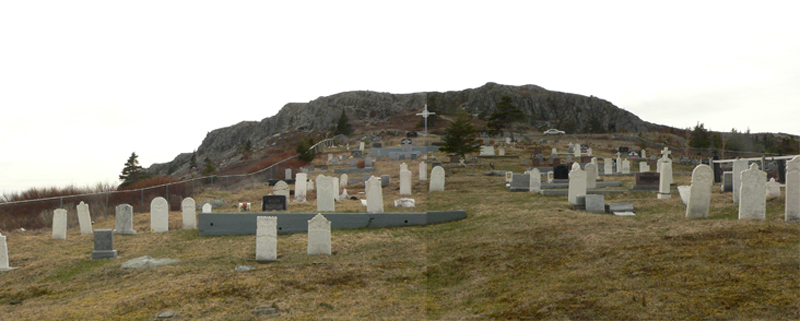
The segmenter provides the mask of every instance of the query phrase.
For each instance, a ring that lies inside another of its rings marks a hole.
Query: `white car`
[[[566,132],[555,129],[549,129],[542,134],[547,135],[564,135],[565,133]]]

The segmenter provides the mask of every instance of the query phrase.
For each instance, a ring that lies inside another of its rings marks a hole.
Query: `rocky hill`
[[[333,129],[343,110],[356,129],[369,125],[377,125],[382,128],[394,128],[404,130],[416,130],[405,125],[395,124],[397,117],[421,111],[423,105],[427,103],[430,110],[442,116],[454,115],[460,111],[465,111],[479,118],[485,118],[492,113],[503,95],[509,95],[526,116],[521,126],[541,130],[549,128],[558,128],[570,132],[635,132],[652,130],[657,126],[643,121],[632,113],[625,111],[602,99],[573,94],[549,91],[536,85],[511,86],[488,83],[481,87],[459,91],[397,94],[362,91],[347,92],[319,98],[307,103],[288,103],[276,115],[264,119],[259,122],[244,121],[232,126],[211,131],[196,150],[197,161],[209,158],[224,167],[238,154],[237,148],[249,140],[256,150],[264,150],[277,144],[293,143],[287,138],[300,136],[291,133],[324,133]],[[148,170],[151,174],[185,175],[189,172],[188,163],[191,153],[183,153],[169,163],[152,165]]]

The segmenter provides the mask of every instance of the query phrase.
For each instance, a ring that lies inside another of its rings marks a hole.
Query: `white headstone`
[[[538,168],[533,168],[530,172],[530,186],[529,191],[535,193],[539,193],[541,190],[541,174]]]
[[[684,205],[688,206],[688,204],[690,196],[690,186],[684,185],[680,185],[682,186],[677,186],[677,189],[681,199]]]
[[[115,234],[121,234],[126,235],[137,234],[133,227],[133,207],[128,204],[121,204],[116,206],[115,211]],[[206,204],[210,206],[210,204]]]
[[[186,197],[181,204],[182,209],[182,213],[183,229],[197,229],[196,204],[195,199]]]
[[[574,153],[573,154],[576,158],[580,158],[581,156],[581,145],[582,144],[578,143],[574,145],[573,148]]]
[[[77,210],[81,234],[93,234],[93,231],[89,209],[89,206],[82,201],[76,206]]]
[[[308,180],[307,174],[303,173],[297,173],[295,176],[295,202],[306,202],[307,184],[307,178]]]
[[[7,242],[6,236],[4,236],[0,233],[0,271],[8,271],[14,269],[16,269],[9,266],[9,260]]]
[[[747,169],[747,161],[742,159],[736,159],[733,163],[733,186],[732,195],[734,203],[739,203],[740,197],[739,192],[740,194],[741,180],[741,172]]]
[[[363,142],[359,142],[359,150],[363,152],[365,147],[365,143]]]
[[[592,163],[589,163],[585,165],[586,176],[587,178],[587,184],[586,188],[588,189],[592,189],[596,188],[597,174],[597,169],[596,165]]]
[[[274,184],[273,189],[272,195],[282,195],[286,197],[288,202],[288,200],[290,196],[290,187],[285,181],[281,180],[277,182]]]
[[[60,239],[65,240],[67,233],[67,211],[64,209],[56,209],[54,211],[52,233],[52,239]]]
[[[555,147],[551,149],[551,154],[557,154],[557,147],[556,149]]]
[[[695,218],[707,218],[709,213],[711,194],[711,189],[713,184],[714,178],[713,170],[710,166],[703,164],[696,166],[692,173],[689,200],[688,198],[685,217],[688,219]]]
[[[401,163],[400,168],[401,172],[403,170],[407,170],[408,168],[407,164],[405,163]]]
[[[505,148],[503,147],[499,147],[498,150],[498,155],[501,156],[505,156]]]
[[[329,163],[333,158],[333,154],[328,154],[328,158],[327,159]]]
[[[346,173],[341,175],[339,181],[339,185],[341,188],[345,188],[348,186],[349,178],[347,174]]]
[[[334,200],[338,195],[338,191],[334,191],[333,178],[330,178],[323,175],[318,175],[316,179],[317,185],[317,212],[331,212],[335,211],[335,204]]]
[[[587,176],[586,172],[581,169],[579,163],[573,163],[572,169],[569,173],[569,179],[568,198],[569,204],[573,205],[577,205],[577,197],[580,196],[586,195],[587,187]]]
[[[596,172],[596,176],[595,179],[598,180],[599,180],[600,176],[599,166],[597,157],[592,157],[591,159],[591,163],[595,165]]]
[[[646,159],[646,152],[643,148],[641,151],[641,155],[640,155],[642,159]]]
[[[513,172],[511,171],[506,171],[505,174],[505,181],[508,183],[512,182],[513,178]]]
[[[630,161],[627,159],[626,159],[622,161],[622,168],[621,172],[624,174],[630,174]]]
[[[759,170],[757,164],[753,163],[749,169],[741,172],[741,181],[739,203],[739,219],[750,219],[765,220],[766,204],[766,172]]]
[[[495,154],[494,150],[494,146],[487,146],[483,145],[481,146],[480,147],[480,155],[483,156],[494,156]]]
[[[341,195],[339,196],[339,200],[346,200],[350,198],[350,197],[347,192],[346,188],[343,188],[342,191]]]
[[[665,177],[667,180],[668,184],[672,184],[673,182],[672,169],[672,160],[669,158],[660,158],[657,163],[662,165],[660,171],[659,169],[660,177]],[[670,171],[668,174],[662,171],[666,163],[667,164],[669,165]]]
[[[431,177],[430,181],[429,192],[438,191],[444,191],[445,187],[445,173],[444,169],[440,166],[435,166],[431,172]]]
[[[546,175],[547,177],[547,182],[549,183],[553,183],[554,179],[554,172],[552,171],[548,171]]]
[[[257,219],[256,244],[256,261],[272,261],[277,260],[277,217],[273,216],[258,216]]]
[[[639,172],[649,172],[650,170],[650,168],[647,162],[645,161],[641,161],[643,162],[639,162]]]
[[[770,179],[766,184],[766,197],[769,198],[776,198],[781,196],[780,185],[780,183],[776,182],[774,178],[770,178]]]
[[[659,192],[657,196],[658,199],[666,199],[671,198],[670,178],[672,174],[671,162],[662,162],[662,160],[659,160],[659,163],[661,163],[661,173],[659,179]]]
[[[160,232],[165,232],[169,230],[168,223],[169,225],[168,216],[168,203],[166,199],[160,196],[155,198],[151,201],[150,208],[151,228],[151,232],[157,233]]]
[[[611,158],[604,158],[604,174],[606,175],[610,175],[614,173],[613,170],[613,159]]]
[[[293,176],[292,175],[292,169],[290,168],[286,168],[285,171],[285,179],[287,180],[291,180]]]
[[[786,166],[785,193],[785,222],[800,222],[800,156],[797,156],[787,162]]]
[[[622,173],[622,160],[620,155],[622,154],[618,153],[617,152],[616,165],[616,173]]]
[[[207,203],[202,206],[202,212],[205,213],[212,213],[213,209],[212,205],[209,203]]]
[[[382,188],[380,179],[376,177],[372,176],[365,183],[365,190],[367,205],[367,213],[383,213],[383,203]],[[401,185],[401,189],[402,191],[403,173],[408,173],[408,180],[410,184],[410,178],[411,172],[407,170],[404,171],[401,171],[401,179],[400,177]]]
[[[405,170],[400,170],[399,179],[399,195],[410,195],[412,194],[411,189],[411,178],[412,174],[411,171]]]
[[[419,165],[419,180],[423,181],[427,180],[427,165],[425,162],[421,162]]]
[[[315,184],[313,180],[314,179],[308,179],[306,183],[306,190],[307,192],[312,191],[314,191],[314,188]]]
[[[587,148],[587,156],[593,156],[593,151],[591,147]]]
[[[511,144],[511,138],[509,137],[505,137],[505,143],[507,144]]]
[[[307,255],[331,255],[331,222],[327,220],[324,216],[318,214],[308,221],[308,236]]]

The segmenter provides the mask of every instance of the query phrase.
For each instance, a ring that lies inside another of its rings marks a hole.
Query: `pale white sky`
[[[135,150],[143,166],[170,161],[179,153],[197,149],[207,132],[246,120],[259,120],[274,115],[287,102],[304,102],[343,91],[364,90],[398,93],[459,90],[478,87],[489,81],[509,85],[536,84],[546,89],[600,97],[651,122],[686,128],[700,122],[711,130],[800,133],[800,23],[796,22],[800,1],[669,1],[471,1],[310,1],[159,1],[1,1],[0,11],[0,194],[36,186],[93,185],[98,182],[115,182],[128,156]]]

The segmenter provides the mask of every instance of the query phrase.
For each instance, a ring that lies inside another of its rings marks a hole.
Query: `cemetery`
[[[62,209],[53,209],[52,229],[3,231],[0,247],[0,276],[7,286],[0,291],[0,312],[47,318],[85,319],[100,318],[151,319],[157,314],[175,311],[185,319],[250,318],[267,307],[288,319],[380,319],[389,316],[405,319],[701,319],[712,315],[721,319],[796,318],[798,300],[800,225],[800,158],[787,162],[784,183],[770,182],[758,162],[746,161],[733,167],[741,172],[738,179],[727,179],[743,193],[736,196],[715,179],[714,166],[673,161],[676,155],[648,149],[646,154],[656,157],[651,167],[599,139],[567,135],[536,144],[500,142],[462,161],[425,146],[421,138],[383,138],[380,146],[350,141],[350,148],[335,146],[318,155],[310,166],[279,173],[284,180],[272,180],[237,190],[208,189],[181,201],[179,211],[171,210],[163,196],[148,200],[151,212],[133,213],[137,204],[116,204],[113,217],[99,216],[82,203],[73,219]],[[144,259],[148,263],[135,269],[122,268]],[[209,200],[222,200],[227,205],[213,207]],[[57,312],[36,307],[61,305]]]

